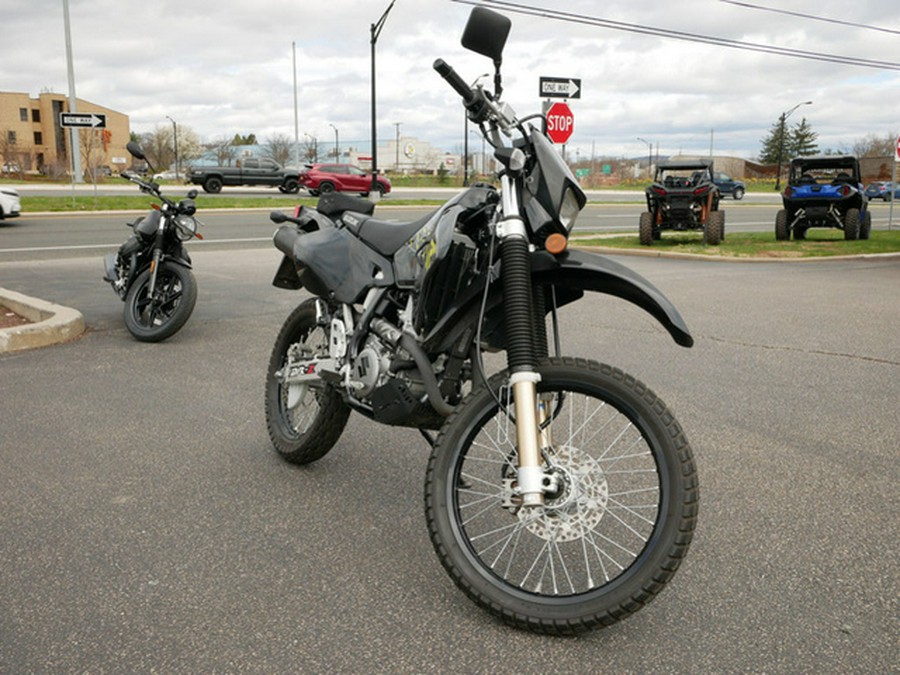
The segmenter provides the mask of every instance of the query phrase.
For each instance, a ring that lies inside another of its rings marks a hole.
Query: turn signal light
[[[566,250],[568,241],[565,235],[558,233],[553,233],[547,237],[544,244],[547,251],[556,256]]]

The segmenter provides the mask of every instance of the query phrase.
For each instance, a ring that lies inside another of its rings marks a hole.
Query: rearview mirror
[[[272,211],[270,214],[270,219],[273,223],[278,224],[283,223],[287,221],[287,216],[280,211]]]
[[[484,7],[479,6],[472,9],[461,40],[462,46],[470,50],[490,58],[497,64],[501,63],[503,50],[511,27],[510,19],[498,13]]]

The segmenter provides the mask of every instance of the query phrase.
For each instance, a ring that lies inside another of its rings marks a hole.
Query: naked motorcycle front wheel
[[[539,367],[538,397],[546,411],[542,432],[543,470],[553,480],[542,507],[522,507],[516,493],[515,423],[498,403],[510,397],[504,385],[508,374],[500,373],[461,403],[442,429],[428,464],[425,493],[427,526],[438,557],[455,583],[478,605],[516,627],[549,634],[571,634],[618,622],[652,600],[667,585],[687,551],[696,522],[699,493],[691,449],[680,427],[663,402],[646,386],[619,370],[591,361],[557,357]]]
[[[151,272],[149,268],[139,274],[130,287],[125,299],[124,319],[127,329],[137,340],[147,342],[158,342],[166,339],[181,329],[190,317],[197,299],[197,284],[190,270],[179,264],[168,262],[161,262],[157,271],[155,286],[151,294]]]
[[[317,324],[315,298],[300,303],[283,324],[271,353],[266,383],[265,410],[268,432],[275,449],[286,461],[296,464],[306,464],[322,458],[336,443],[346,424],[350,411],[335,388],[322,380],[298,383],[288,382],[289,371],[329,356],[329,332],[327,327]]]

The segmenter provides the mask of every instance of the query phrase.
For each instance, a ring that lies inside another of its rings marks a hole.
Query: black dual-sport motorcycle
[[[105,279],[125,303],[124,318],[127,329],[138,341],[159,342],[174,334],[184,326],[193,311],[197,296],[197,284],[192,272],[191,260],[182,243],[194,237],[203,238],[197,231],[199,222],[195,219],[197,190],[188,191],[187,197],[176,203],[162,195],[158,184],[147,181],[133,173],[123,172],[121,176],[139,186],[140,190],[159,199],[162,204],[154,204],[148,214],[129,224],[134,233],[121,246],[117,254],[109,254],[104,258]],[[127,144],[127,149],[137,159],[147,161],[139,145],[132,141]]]
[[[376,220],[371,202],[342,194],[323,195],[315,210],[300,207],[293,218],[275,211],[275,246],[285,254],[273,284],[286,289],[304,288],[312,294],[286,320],[273,347],[267,376],[265,408],[269,433],[276,450],[288,461],[302,465],[322,458],[337,441],[352,410],[384,424],[417,427],[433,446],[425,481],[425,514],[434,549],[452,579],[474,602],[513,625],[545,633],[566,634],[613,623],[641,608],[667,584],[687,552],[697,516],[699,491],[691,448],[680,426],[662,400],[640,381],[616,368],[589,360],[560,356],[557,311],[591,291],[622,297],[653,315],[682,347],[694,342],[679,312],[653,285],[627,268],[600,256],[568,248],[568,236],[587,198],[547,137],[501,102],[500,62],[511,22],[488,9],[474,8],[462,39],[463,46],[495,60],[494,93],[468,85],[442,59],[433,66],[461,96],[470,119],[480,126],[502,168],[499,189],[483,184],[468,188],[422,220],[401,224]],[[506,350],[507,368],[489,377],[484,371],[482,353]]]

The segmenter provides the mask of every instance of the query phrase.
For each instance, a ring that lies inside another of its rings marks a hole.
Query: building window
[[[20,121],[27,122],[28,120],[28,112],[27,108],[20,108],[19,111],[20,117]]]
[[[15,145],[17,141],[16,136],[16,132],[11,130],[10,129],[7,133],[7,139],[9,144],[11,145]]]
[[[34,132],[34,144],[40,146],[38,145],[43,145],[42,132]]]
[[[40,123],[41,121],[40,109],[32,109],[32,122],[35,123]]]

